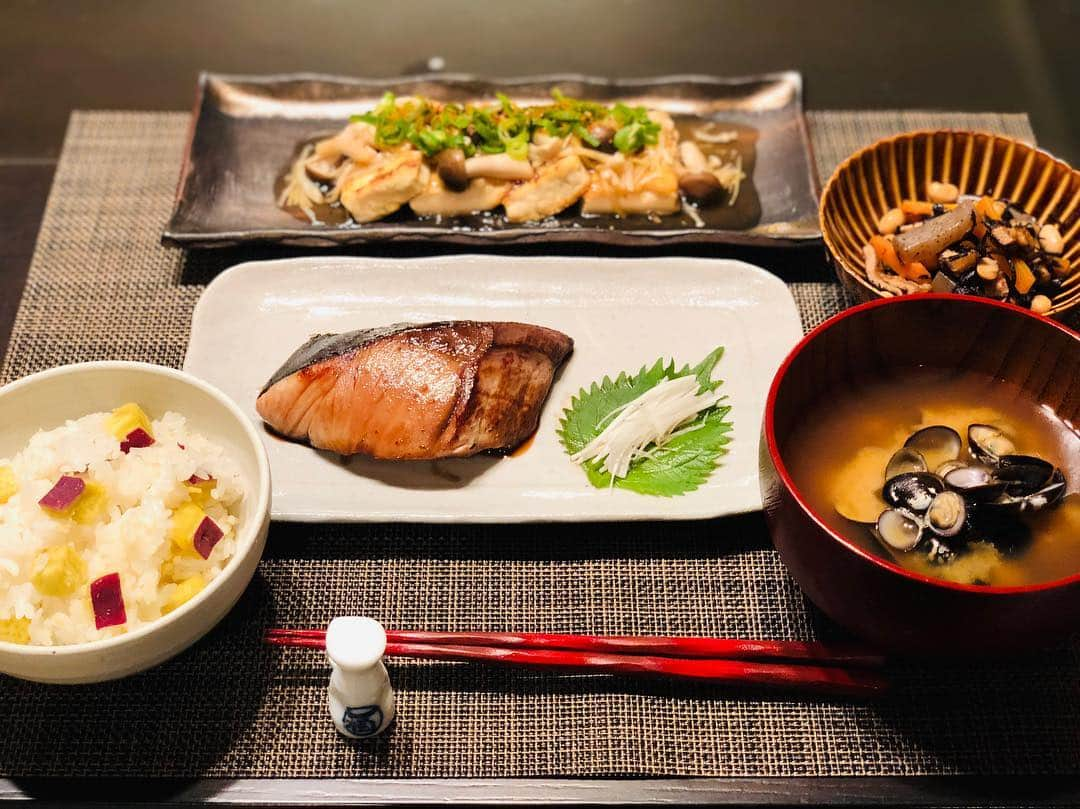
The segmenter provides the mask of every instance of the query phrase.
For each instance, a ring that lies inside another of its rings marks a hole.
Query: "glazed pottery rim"
[[[791,494],[801,511],[835,542],[865,560],[884,570],[924,585],[988,596],[1020,595],[1067,587],[1080,582],[1080,571],[1062,578],[1030,584],[1005,586],[960,584],[916,573],[864,549],[829,526],[809,504],[787,469],[777,445],[774,418],[779,389],[793,363],[811,343],[834,326],[846,319],[880,307],[905,305],[926,301],[962,303],[999,308],[1031,319],[1061,332],[1075,343],[1080,343],[1080,334],[1055,320],[1035,314],[1024,308],[1004,302],[972,296],[959,296],[948,293],[919,293],[921,294],[877,299],[851,307],[830,318],[809,332],[789,353],[775,375],[767,397],[764,419],[764,435],[770,459],[782,484]]]
[[[133,643],[177,621],[203,603],[210,594],[224,586],[225,581],[235,574],[242,559],[256,541],[260,526],[269,512],[271,491],[269,462],[260,439],[254,427],[236,404],[220,390],[195,376],[170,367],[135,361],[110,360],[65,364],[32,374],[0,387],[1,396],[55,377],[118,370],[132,371],[165,377],[200,390],[208,395],[240,425],[255,454],[257,469],[257,480],[246,482],[245,497],[256,495],[252,516],[238,533],[237,549],[219,574],[192,598],[171,612],[129,632],[114,637],[76,643],[47,646],[0,641],[0,652],[31,656],[60,657],[86,653],[109,652]]]
[[[914,140],[921,137],[932,137],[938,135],[966,135],[974,137],[984,137],[1020,146],[1042,155],[1066,171],[1080,175],[1080,168],[1073,167],[1070,163],[1036,144],[983,129],[949,128],[920,128],[882,137],[850,154],[839,163],[823,186],[818,204],[818,223],[821,236],[831,263],[839,270],[855,279],[860,285],[871,291],[880,299],[888,300],[892,294],[875,286],[864,276],[853,270],[836,245],[831,231],[826,225],[826,206],[841,175],[853,164],[868,154],[876,152],[886,144]],[[1056,317],[1066,313],[1077,304],[1073,304],[1051,314]],[[919,293],[923,295],[932,293]]]

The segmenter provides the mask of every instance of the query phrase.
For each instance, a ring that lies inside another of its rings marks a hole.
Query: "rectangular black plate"
[[[252,242],[321,246],[380,241],[425,241],[488,245],[559,241],[651,246],[684,242],[781,245],[819,239],[815,178],[801,102],[802,78],[796,71],[741,78],[677,76],[615,81],[574,75],[561,75],[495,80],[448,74],[369,80],[303,74],[256,77],[201,74],[192,133],[181,172],[174,213],[163,235],[164,243],[193,247],[220,247]],[[419,219],[405,211],[371,224],[313,225],[301,221],[276,205],[273,185],[301,141],[340,128],[351,114],[370,109],[387,90],[400,96],[418,94],[446,101],[490,101],[499,90],[522,103],[542,103],[555,85],[571,96],[610,102],[620,100],[757,130],[757,138],[747,193],[756,197],[762,211],[756,225],[741,230],[694,226],[678,214],[654,223],[643,217],[556,218],[543,223],[521,225],[467,217],[439,222]]]

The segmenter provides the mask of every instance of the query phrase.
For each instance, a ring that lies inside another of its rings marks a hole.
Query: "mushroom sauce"
[[[918,573],[960,583],[1011,586],[1048,582],[1080,573],[1080,432],[1013,385],[979,374],[913,368],[883,382],[866,383],[820,401],[782,445],[782,455],[796,485],[812,509],[830,527],[867,550]]]

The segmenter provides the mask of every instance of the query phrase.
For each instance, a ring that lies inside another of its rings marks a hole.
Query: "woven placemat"
[[[391,626],[806,638],[836,633],[805,602],[769,545],[760,514],[711,522],[572,526],[273,526],[265,560],[239,606],[205,641],[156,670],[116,683],[90,687],[47,687],[0,678],[0,773],[10,776],[256,777],[617,775],[698,776],[893,775],[964,773],[1080,773],[1080,650],[1070,647],[1011,663],[907,667],[897,672],[897,693],[874,706],[740,694],[701,686],[548,675],[477,666],[390,661],[400,707],[394,732],[374,743],[348,743],[335,735],[325,711],[326,666],[316,652],[267,650],[258,640],[266,626],[316,626],[343,612],[372,615]],[[8,380],[60,363],[105,358],[140,359],[178,366],[183,360],[191,312],[204,283],[225,265],[284,252],[248,250],[184,254],[157,242],[170,210],[189,117],[172,113],[76,113],[72,119],[1,379]],[[808,118],[822,177],[847,153],[880,136],[926,124],[972,127],[1032,138],[1024,115],[813,113]],[[808,328],[845,305],[817,250],[808,250],[791,285]]]

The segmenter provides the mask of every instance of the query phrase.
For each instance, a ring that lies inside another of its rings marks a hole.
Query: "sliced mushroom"
[[[376,159],[379,153],[373,147],[376,136],[376,128],[371,124],[364,122],[352,122],[336,134],[315,144],[315,153],[319,158],[338,159],[343,155],[358,164],[366,165]]]
[[[466,158],[462,149],[446,149],[438,154],[435,161],[437,172],[447,189],[456,192],[464,191],[468,186],[470,177],[466,169]]]
[[[304,162],[304,168],[309,177],[315,180],[326,182],[336,179],[341,170],[341,159],[322,158],[316,155]]]
[[[468,178],[487,177],[493,179],[516,180],[530,180],[534,175],[534,169],[528,160],[517,160],[505,153],[491,154],[476,155],[465,160],[465,167]]]
[[[528,148],[529,160],[534,167],[539,167],[556,159],[563,151],[567,145],[569,138],[552,136],[542,130],[537,130],[534,134]],[[607,157],[604,153],[600,152],[599,157]]]
[[[706,201],[718,195],[723,189],[722,185],[714,175],[708,172],[698,172],[700,173],[684,174],[679,179],[679,188],[686,195],[698,201]]]
[[[679,143],[679,159],[684,170],[691,173],[708,171],[708,166],[707,159],[698,145],[694,142],[690,140],[685,140]]]
[[[613,140],[616,130],[609,124],[601,122],[594,122],[588,129],[589,134],[597,143],[596,148],[604,152],[611,153],[615,151]]]
[[[692,141],[684,141],[679,144],[679,153],[682,170],[679,177],[679,187],[682,192],[695,200],[702,201],[712,198],[723,190],[722,185],[717,177],[708,169],[708,162],[700,148]]]

